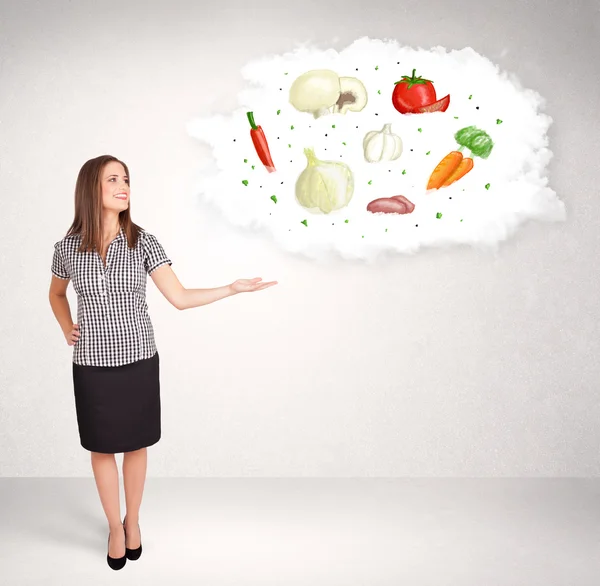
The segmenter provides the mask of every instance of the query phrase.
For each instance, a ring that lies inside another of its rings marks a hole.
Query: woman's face
[[[125,173],[125,170],[122,164],[115,161],[112,161],[105,165],[101,176],[102,200],[104,209],[113,210],[118,213],[128,208],[130,194],[129,179]]]

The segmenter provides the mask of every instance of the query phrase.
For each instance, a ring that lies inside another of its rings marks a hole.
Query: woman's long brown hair
[[[75,217],[66,235],[78,234],[82,236],[78,252],[86,252],[90,250],[102,251],[103,242],[103,225],[102,202],[101,179],[104,168],[108,162],[114,161],[122,164],[131,184],[131,178],[127,165],[112,155],[102,155],[86,162],[80,170],[77,178],[75,190]],[[134,248],[142,228],[138,225],[132,222],[130,213],[131,203],[130,200],[128,208],[119,214],[119,224],[124,229],[129,248]]]

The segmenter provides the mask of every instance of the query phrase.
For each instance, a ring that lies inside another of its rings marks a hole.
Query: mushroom
[[[290,89],[289,96],[289,102],[299,111],[312,113],[315,119],[323,115],[329,114],[331,106],[335,104],[341,94],[340,79],[334,71],[328,70],[310,70],[297,78],[293,83]]]
[[[345,114],[348,110],[357,112],[362,110],[367,105],[367,93],[365,88],[361,81],[353,77],[340,77],[339,79],[341,92],[336,102],[333,107],[333,113],[338,113]]]

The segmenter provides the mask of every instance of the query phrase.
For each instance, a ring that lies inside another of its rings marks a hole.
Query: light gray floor
[[[0,479],[0,585],[40,585],[172,584],[314,586],[444,586],[594,586],[600,583],[600,479],[147,479],[140,516],[143,556],[115,573],[106,563],[108,529],[93,479],[4,479]],[[121,483],[122,517],[125,513],[123,487]]]

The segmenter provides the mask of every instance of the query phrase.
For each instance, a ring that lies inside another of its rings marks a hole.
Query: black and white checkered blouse
[[[53,274],[62,279],[70,279],[77,294],[77,321],[79,325],[80,337],[73,348],[73,363],[87,366],[118,366],[151,357],[156,353],[155,339],[146,301],[146,286],[147,276],[164,263],[173,264],[154,235],[142,230],[135,248],[129,249],[123,227],[119,233],[109,245],[106,257],[106,267],[98,251],[81,253],[77,252],[80,241],[80,235],[70,235],[55,243],[51,270]]]

